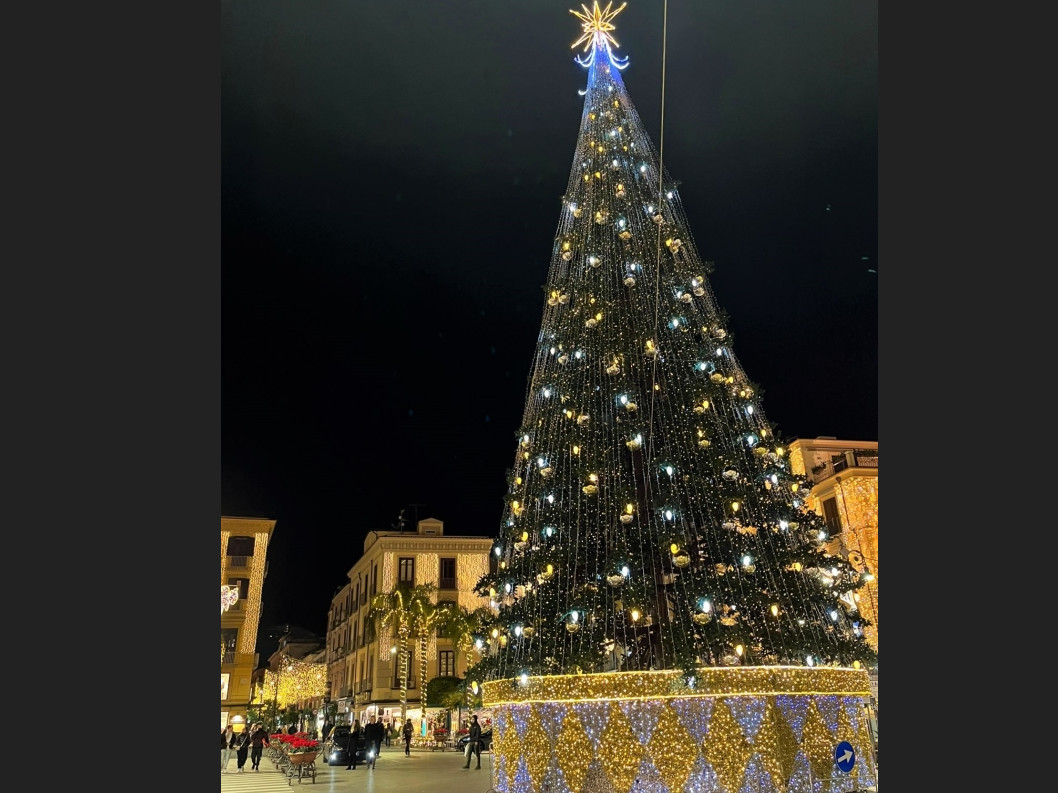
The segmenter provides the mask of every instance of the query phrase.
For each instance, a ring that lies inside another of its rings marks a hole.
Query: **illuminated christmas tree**
[[[688,683],[700,666],[857,666],[877,660],[862,634],[868,622],[857,610],[855,592],[865,581],[844,558],[828,553],[825,523],[804,504],[811,482],[792,473],[784,446],[763,413],[760,387],[748,379],[733,352],[732,333],[706,279],[711,265],[701,259],[685,217],[675,183],[663,168],[626,91],[620,72],[628,63],[614,53],[613,19],[622,9],[595,5],[574,13],[583,23],[581,64],[589,70],[580,129],[549,268],[543,317],[499,535],[494,546],[498,570],[482,578],[477,591],[492,598],[496,616],[483,657],[470,674],[476,680],[605,671],[682,670]]]

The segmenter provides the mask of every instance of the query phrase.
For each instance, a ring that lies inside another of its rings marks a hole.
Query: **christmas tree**
[[[581,65],[589,69],[584,109],[546,283],[546,301],[499,535],[494,546],[497,571],[480,579],[478,592],[491,598],[495,616],[484,655],[469,675],[476,680],[606,671],[681,670],[688,684],[701,666],[857,666],[877,660],[862,633],[868,622],[857,610],[855,592],[865,580],[843,557],[829,552],[825,524],[804,503],[811,482],[792,473],[784,446],[763,413],[760,387],[748,379],[733,352],[731,329],[706,280],[712,264],[701,259],[676,191],[626,92],[620,72],[628,63],[614,53],[613,19],[622,9],[596,5],[573,12],[583,24]]]

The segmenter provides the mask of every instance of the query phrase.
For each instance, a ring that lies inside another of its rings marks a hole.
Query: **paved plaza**
[[[322,756],[315,763],[316,779],[287,779],[268,758],[267,751],[262,759],[259,773],[252,771],[248,759],[243,774],[236,773],[236,760],[233,752],[227,774],[221,774],[221,793],[278,793],[300,787],[310,789],[313,793],[435,793],[439,790],[458,790],[462,793],[486,793],[492,786],[493,756],[491,752],[481,753],[481,770],[475,770],[473,760],[469,770],[463,769],[464,759],[458,752],[413,748],[409,758],[404,755],[403,744],[383,748],[375,769],[370,770],[361,764],[354,770],[346,770],[345,766],[327,766]]]

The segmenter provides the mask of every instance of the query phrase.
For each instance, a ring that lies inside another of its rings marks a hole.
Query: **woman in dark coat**
[[[251,745],[250,732],[248,727],[235,738],[237,766],[237,773],[243,773],[245,765]]]
[[[357,749],[363,737],[359,719],[355,719],[348,736],[348,753],[349,763],[346,770],[355,770],[357,763]]]

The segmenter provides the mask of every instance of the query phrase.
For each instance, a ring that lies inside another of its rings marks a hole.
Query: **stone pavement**
[[[221,774],[221,793],[277,793],[307,786],[315,793],[435,793],[457,789],[461,793],[486,793],[493,785],[492,773],[494,769],[492,752],[482,752],[480,770],[475,769],[473,759],[469,770],[463,769],[464,757],[458,752],[412,748],[410,758],[404,755],[403,744],[383,748],[375,769],[369,769],[360,763],[355,770],[346,770],[345,766],[328,766],[322,756],[315,761],[316,779],[288,779],[268,757],[267,749],[261,761],[260,772],[251,771],[249,759],[242,774],[236,773],[236,761],[233,753],[227,774]]]

